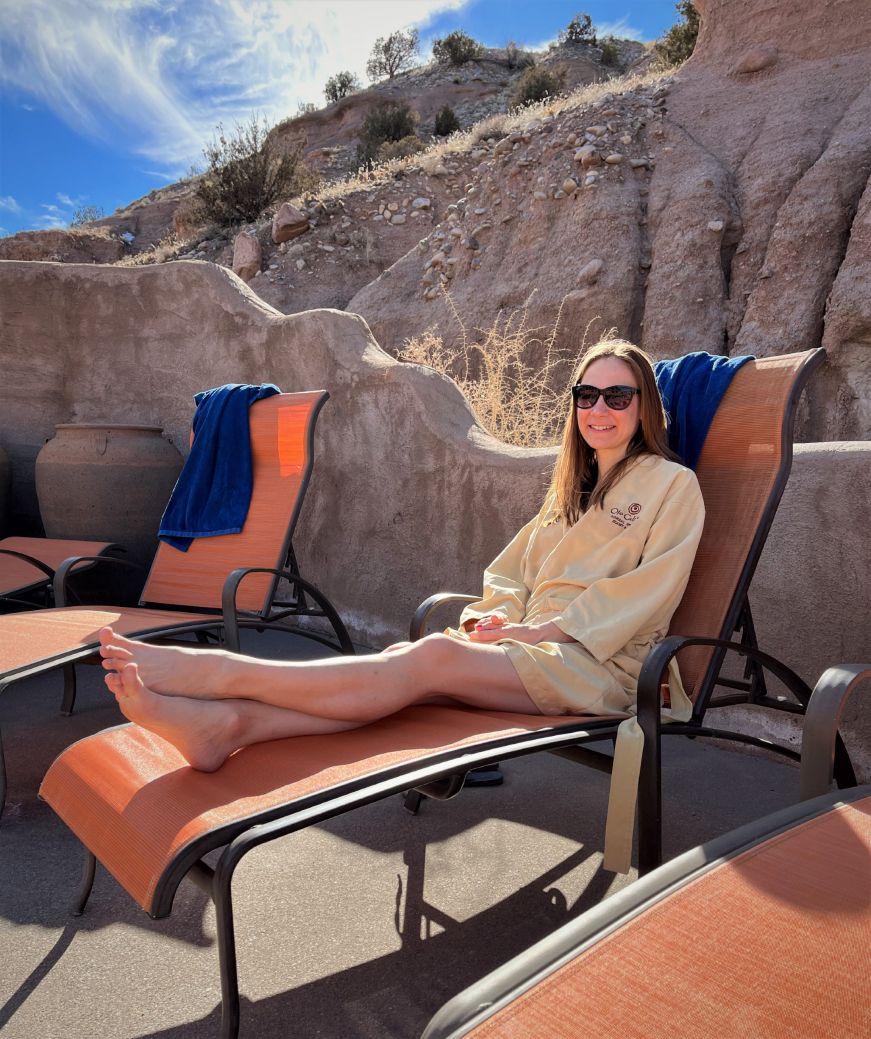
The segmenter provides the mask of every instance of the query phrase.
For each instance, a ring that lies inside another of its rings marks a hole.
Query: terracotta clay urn
[[[0,537],[5,533],[10,498],[11,480],[11,463],[8,455],[4,448],[0,445]]]
[[[144,565],[149,564],[156,548],[159,522],[183,463],[182,456],[157,426],[90,424],[61,424],[56,426],[56,435],[43,446],[36,459],[36,490],[46,536],[117,542],[128,551],[127,559]]]

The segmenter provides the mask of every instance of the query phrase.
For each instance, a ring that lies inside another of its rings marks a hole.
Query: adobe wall
[[[37,514],[32,472],[37,452],[58,422],[95,421],[158,424],[184,450],[196,390],[226,382],[275,382],[285,390],[326,388],[332,393],[318,426],[315,469],[295,543],[302,573],[324,589],[359,640],[378,647],[403,636],[415,605],[435,589],[476,590],[483,567],[537,507],[553,452],[506,447],[480,430],[456,385],[430,370],[398,363],[380,349],[362,318],[324,309],[285,317],[262,302],[227,270],[191,261],[139,269],[0,261],[0,441],[13,459],[14,522],[20,529]],[[829,663],[871,660],[871,568],[867,518],[871,513],[871,442],[799,445],[793,473],[751,596],[761,639],[812,683]],[[871,780],[871,689],[851,708],[847,734]]]

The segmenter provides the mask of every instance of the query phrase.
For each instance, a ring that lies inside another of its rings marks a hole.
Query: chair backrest
[[[751,361],[738,370],[725,394],[708,433],[696,470],[707,509],[704,531],[686,592],[671,624],[670,633],[731,639],[791,468],[794,418],[799,397],[810,375],[825,358],[823,349]],[[703,712],[717,679],[722,653],[706,647],[690,647],[679,656],[680,670],[688,695]]]
[[[221,590],[229,573],[239,567],[285,567],[294,531],[313,464],[314,427],[320,410],[330,395],[325,391],[273,395],[253,404],[249,412],[253,475],[252,497],[246,521],[240,533],[195,539],[186,553],[160,543],[142,595],[141,604],[221,609]],[[241,610],[267,613],[277,580],[267,575],[252,575],[240,585],[237,605]]]

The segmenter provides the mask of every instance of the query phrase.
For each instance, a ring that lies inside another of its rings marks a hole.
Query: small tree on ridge
[[[366,67],[367,75],[371,81],[387,78],[392,80],[396,74],[411,67],[419,47],[419,32],[413,28],[407,31],[399,31],[376,40]]]
[[[328,103],[333,103],[350,94],[359,90],[361,85],[356,75],[349,71],[340,71],[328,79],[325,85],[324,93]]]

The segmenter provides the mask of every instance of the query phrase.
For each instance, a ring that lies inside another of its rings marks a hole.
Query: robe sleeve
[[[560,629],[580,643],[601,663],[611,658],[638,635],[666,627],[679,604],[687,584],[704,525],[704,504],[696,481],[692,487],[683,487],[679,496],[664,501],[648,534],[638,566],[626,574],[593,582],[553,620]]]
[[[523,579],[524,560],[533,534],[540,520],[540,513],[527,523],[485,570],[483,581],[483,595],[479,601],[469,604],[463,609],[460,620],[460,630],[467,630],[480,618],[499,611],[511,623],[521,623],[524,617],[526,604],[531,593]]]

